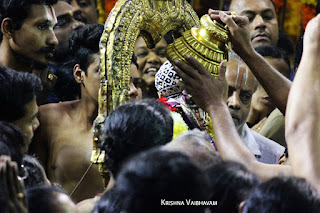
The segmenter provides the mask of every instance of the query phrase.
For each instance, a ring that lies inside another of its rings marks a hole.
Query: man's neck
[[[0,61],[0,65],[5,66],[18,71],[28,72],[32,72],[31,71],[30,65],[27,65],[18,60],[16,56],[14,54],[12,50],[5,41],[2,41],[0,45],[0,56],[1,54]]]

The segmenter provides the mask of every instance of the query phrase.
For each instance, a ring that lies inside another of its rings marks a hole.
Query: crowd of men
[[[320,100],[320,15],[309,22],[302,38],[295,50],[295,67],[291,66],[290,60],[293,56],[293,45],[278,24],[274,0],[225,0],[222,11],[209,9],[208,13],[212,20],[218,20],[229,28],[232,49],[227,60],[219,65],[219,79],[214,78],[193,56],[185,55],[186,62],[175,60],[173,64],[166,62],[165,47],[173,40],[168,34],[152,49],[148,49],[142,36],[137,37],[130,70],[129,102],[116,108],[105,120],[101,148],[105,153],[105,166],[111,175],[103,182],[98,166],[90,162],[93,145],[93,125],[98,113],[98,96],[100,84],[99,68],[100,64],[99,42],[104,30],[103,25],[98,23],[97,0],[0,0],[0,200],[1,212],[60,213],[86,212],[103,213],[133,213],[156,212],[167,213],[251,212],[268,213],[301,212],[320,213]],[[173,84],[182,88],[181,97],[191,98],[211,119],[214,138],[196,126],[189,123],[188,116],[176,112],[176,108],[157,100],[159,93],[154,85],[157,72],[162,69],[162,64],[174,76]],[[181,122],[189,129],[177,135]],[[175,78],[180,78],[179,83],[175,84]]]

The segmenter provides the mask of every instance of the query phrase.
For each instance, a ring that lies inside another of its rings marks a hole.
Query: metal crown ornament
[[[184,55],[188,54],[192,56],[196,59],[216,78],[218,77],[218,68],[220,64],[223,60],[227,59],[228,55],[228,48],[227,44],[229,40],[229,30],[221,24],[214,20],[212,21],[208,14],[201,17],[200,22],[201,26],[198,28],[193,27],[189,30],[184,32],[182,36],[174,41],[173,43],[168,45],[166,49],[167,58],[169,59],[172,64],[175,59],[186,61]]]

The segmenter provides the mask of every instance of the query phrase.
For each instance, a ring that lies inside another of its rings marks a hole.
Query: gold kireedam
[[[227,59],[228,53],[228,49],[227,44],[229,40],[229,30],[221,24],[216,21],[212,21],[209,15],[203,15],[200,20],[201,25],[200,28],[192,28],[189,30],[184,32],[182,36],[167,46],[166,51],[167,56],[171,63],[176,59],[185,61],[185,55],[188,54],[192,56],[198,60],[214,77],[218,78],[218,69],[219,65],[223,60]]]

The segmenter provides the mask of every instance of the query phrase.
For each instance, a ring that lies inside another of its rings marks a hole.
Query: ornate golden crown
[[[228,50],[227,43],[229,40],[229,30],[222,25],[216,21],[212,21],[208,14],[201,17],[200,22],[201,26],[198,28],[193,28],[187,31],[185,31],[181,37],[177,39],[171,44],[167,46],[166,51],[167,56],[171,63],[176,59],[185,61],[185,55],[188,54],[192,56],[198,60],[213,76],[218,77],[218,68],[220,64],[223,60],[227,59],[228,54]]]

